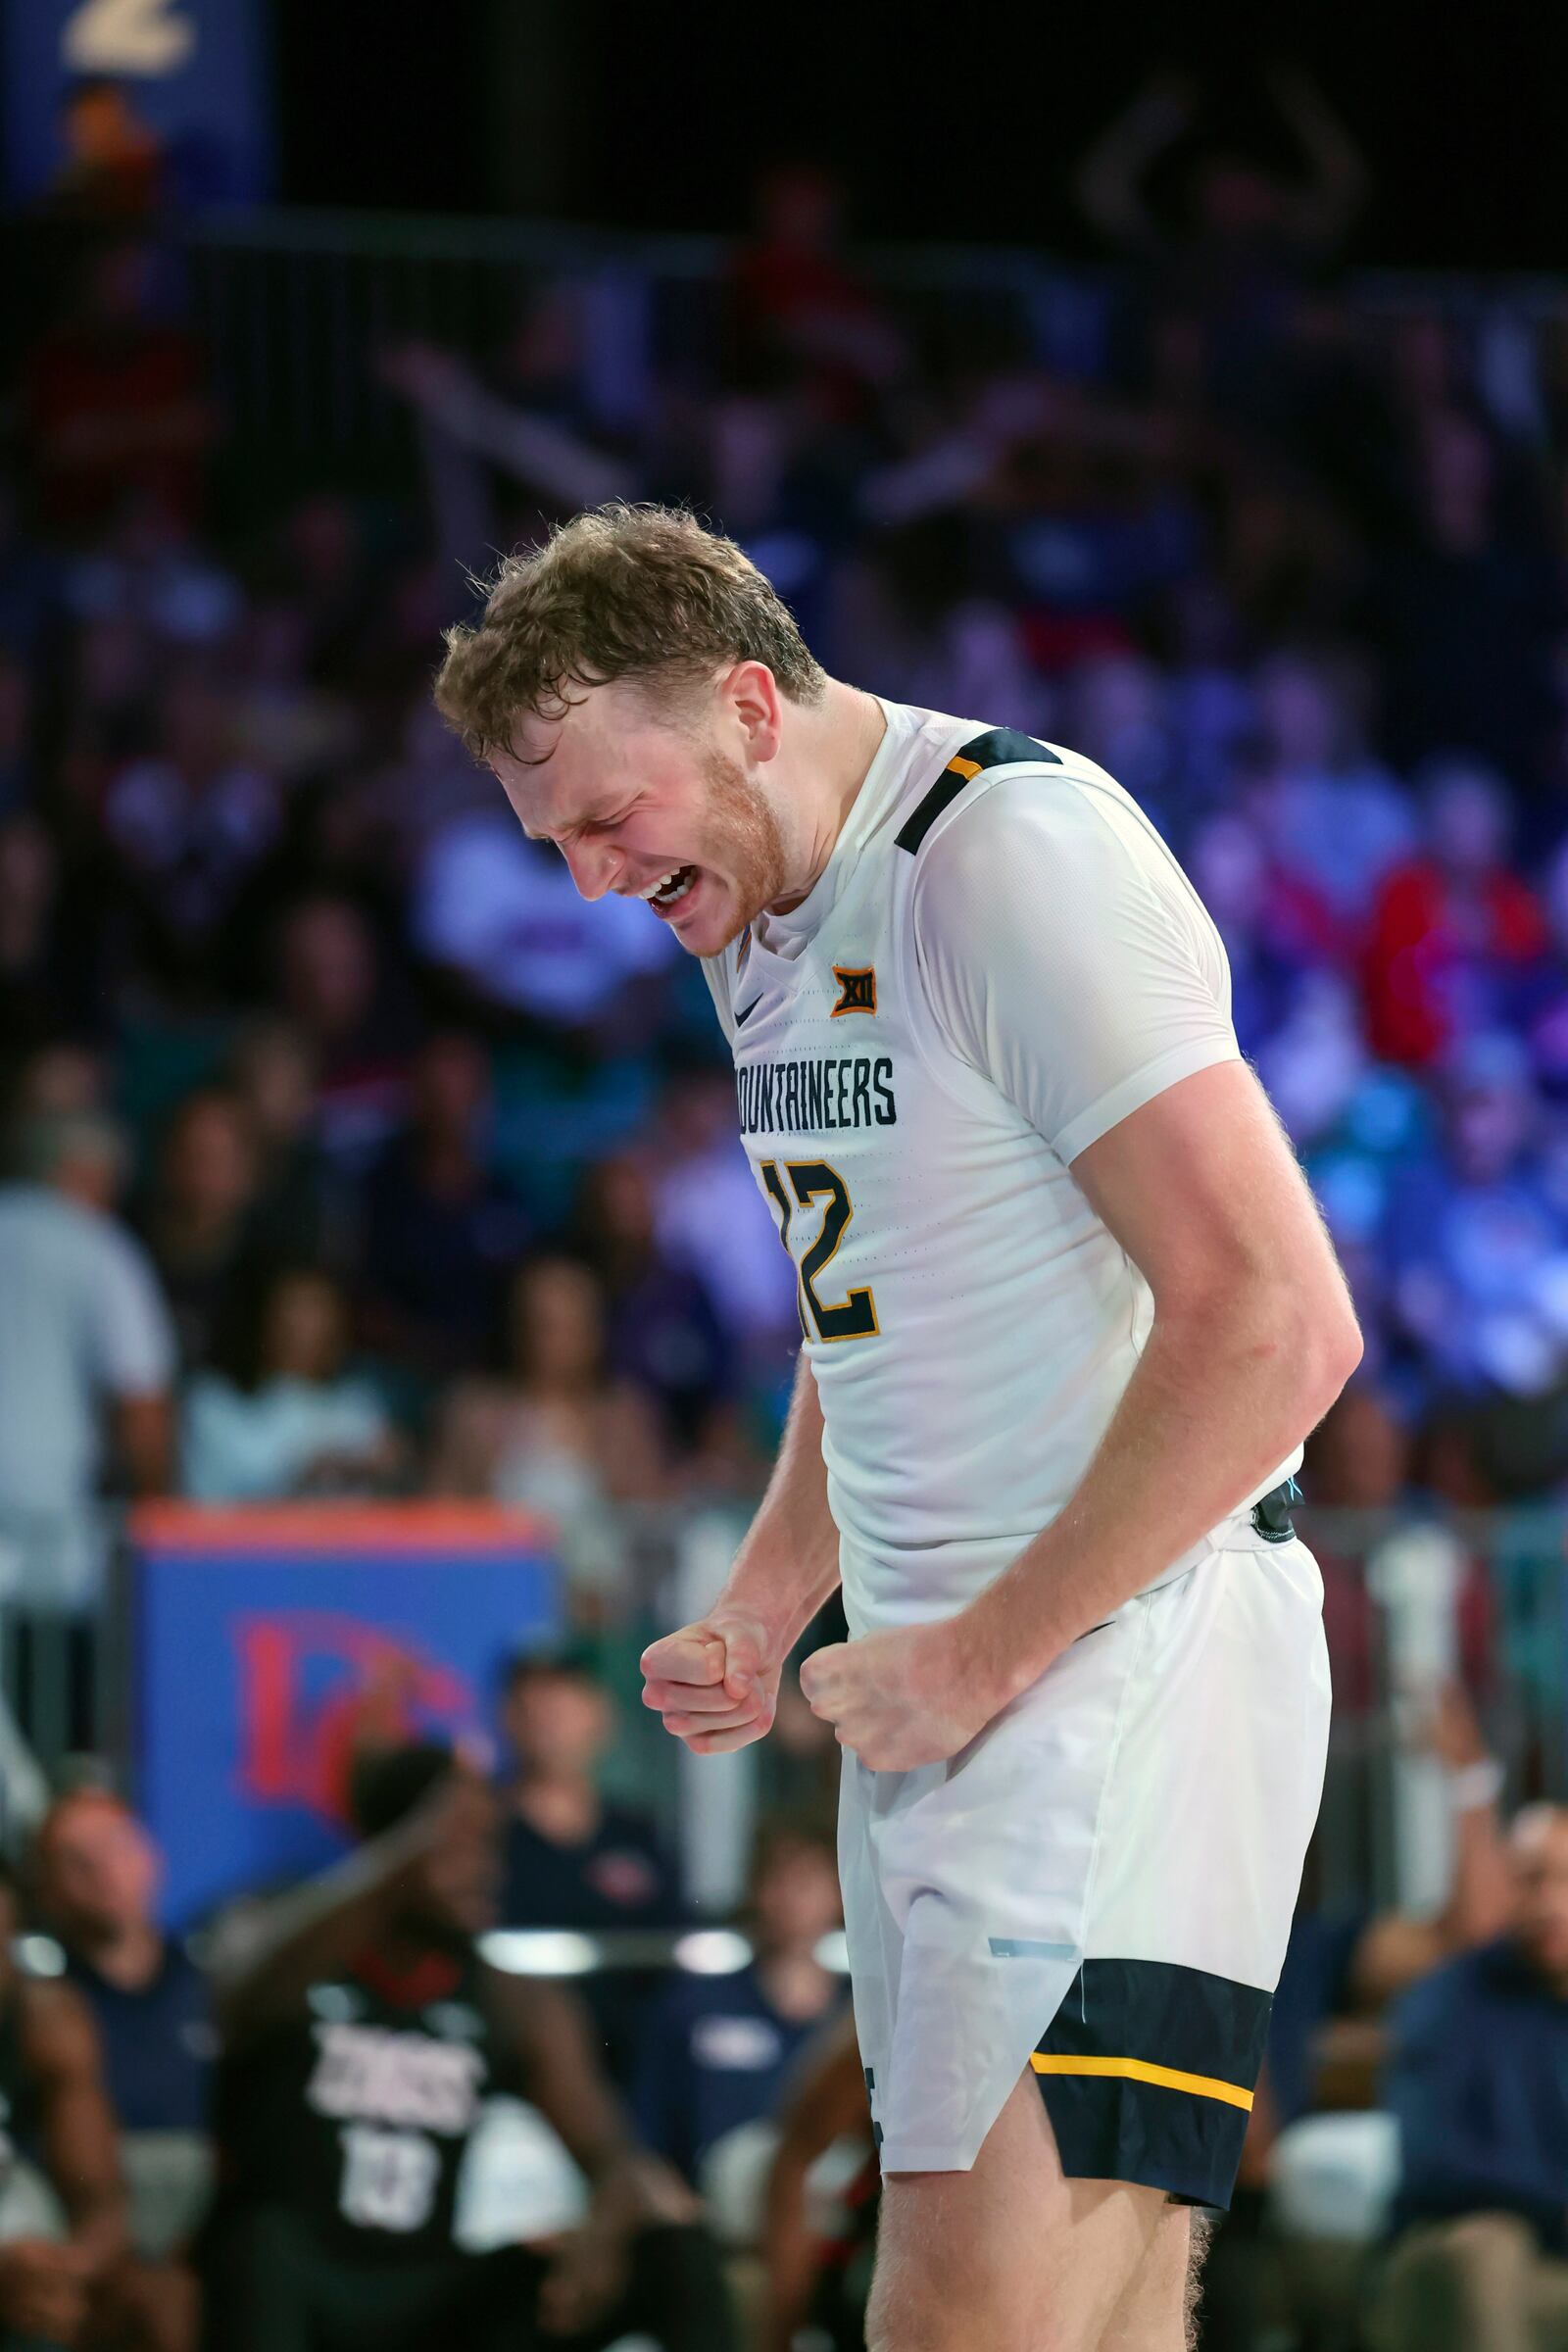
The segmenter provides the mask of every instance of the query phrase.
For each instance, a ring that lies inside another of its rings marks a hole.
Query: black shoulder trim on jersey
[[[934,823],[976,775],[986,768],[1022,762],[1061,764],[1058,755],[1037,740],[1010,728],[994,728],[962,746],[904,824],[896,838],[897,846],[912,855],[917,852]]]

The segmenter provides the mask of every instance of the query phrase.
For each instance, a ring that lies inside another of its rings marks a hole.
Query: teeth
[[[681,868],[677,867],[664,875],[639,894],[645,900],[650,900],[668,887]]]

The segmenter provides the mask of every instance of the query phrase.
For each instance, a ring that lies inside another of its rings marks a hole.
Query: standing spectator
[[[554,1521],[578,1598],[605,1592],[618,1576],[621,1549],[612,1509],[617,1502],[657,1500],[665,1486],[664,1450],[655,1412],[635,1384],[610,1376],[605,1361],[604,1302],[593,1273],[567,1256],[546,1255],[524,1262],[510,1282],[504,1374],[500,1380],[471,1379],[457,1386],[445,1409],[432,1474],[435,1491],[480,1496],[540,1510]]]
[[[210,2075],[214,2046],[208,1982],[181,1945],[164,1933],[157,1916],[162,1861],[145,1828],[121,1800],[102,1788],[81,1788],[56,1799],[39,1828],[34,1851],[37,1898],[41,1915],[66,1951],[68,1978],[82,1995],[97,2025],[109,2096],[120,2124],[127,2132],[206,2132]]]
[[[510,1669],[503,1700],[503,1727],[516,1765],[507,1785],[502,1917],[507,1926],[587,1930],[676,1926],[683,1918],[675,1872],[649,1816],[606,1801],[598,1788],[597,1771],[614,1729],[612,1702],[583,1648],[520,1654]]]
[[[1376,901],[1366,961],[1367,1019],[1370,1041],[1381,1057],[1418,1068],[1433,1064],[1448,1045],[1496,1022],[1520,972],[1545,954],[1548,934],[1538,896],[1509,866],[1510,808],[1501,780],[1470,760],[1445,760],[1427,771],[1427,854],[1390,872]]]
[[[194,1376],[186,1394],[182,1437],[182,1484],[185,1494],[202,1501],[256,1502],[306,1494],[384,1493],[394,1479],[402,1454],[386,1409],[372,1382],[345,1370],[349,1319],[342,1290],[330,1276],[313,1269],[255,1266],[238,1276],[219,1329],[216,1364]]]
[[[16,1157],[21,1180],[0,1186],[0,1525],[20,1559],[13,1595],[42,1610],[76,1612],[99,1597],[103,1541],[96,1504],[101,1475],[110,1464],[130,1493],[148,1495],[167,1492],[170,1477],[174,1342],[170,1319],[148,1257],[113,1215],[123,1161],[120,1137],[102,1117],[34,1117],[21,1131]]]
[[[173,1113],[163,1138],[150,1198],[142,1223],[143,1235],[172,1308],[184,1365],[189,1370],[210,1360],[219,1322],[251,1240],[250,1220],[257,1194],[257,1160],[253,1139],[238,1100],[226,1091],[211,1087],[188,1096]]]
[[[1511,1935],[1444,1967],[1407,1994],[1395,2013],[1385,2099],[1400,2123],[1402,2184],[1396,2209],[1397,2239],[1376,2301],[1372,2341],[1382,2352],[1535,2352],[1568,2341],[1568,1810],[1541,1805],[1519,1816],[1512,1835],[1516,1909]]]
[[[652,2007],[643,2022],[632,2095],[633,2111],[644,2139],[698,2184],[704,2160],[728,2134],[773,2114],[795,2060],[843,1996],[843,1983],[822,1964],[817,1947],[842,1917],[833,1840],[814,1826],[784,1817],[761,1825],[754,1851],[747,1916],[755,1956],[733,1976],[681,1976]]]
[[[667,2352],[732,2352],[736,2341],[722,2277],[688,2191],[631,2140],[593,2056],[575,2001],[559,1986],[504,1976],[481,1960],[474,1942],[493,1918],[496,1809],[488,1789],[459,1772],[444,1748],[399,1748],[361,1760],[352,1794],[361,1851],[302,1890],[236,1922],[220,1952],[221,2196],[204,2250],[211,2352],[505,2352],[559,2342],[564,2352],[593,2352],[639,2328],[652,2331]],[[455,2235],[460,2177],[487,2097],[509,2089],[538,2107],[593,2184],[587,2225],[559,2244],[466,2252]]]
[[[411,1069],[409,1121],[371,1169],[364,1189],[365,1230],[361,1270],[369,1331],[383,1350],[426,1372],[449,1374],[473,1360],[493,1320],[495,1294],[527,1239],[521,1207],[492,1174],[486,1153],[492,1106],[489,1061],[476,1040],[459,1031],[435,1034],[420,1049]]]

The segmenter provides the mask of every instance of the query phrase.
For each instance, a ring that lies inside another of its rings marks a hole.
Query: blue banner
[[[378,1737],[492,1740],[498,1670],[511,1652],[554,1639],[560,1630],[561,1578],[534,1522],[498,1512],[424,1507],[213,1511],[162,1505],[138,1515],[130,1565],[134,1798],[167,1856],[166,1918],[182,1927],[228,1895],[291,1879],[326,1864],[348,1844],[342,1810],[350,1754],[371,1719]]]
[[[163,153],[159,176],[167,202],[176,208],[227,201],[258,202],[270,193],[271,171],[268,77],[257,0],[0,0],[3,27],[4,150],[7,196],[14,202],[31,203],[55,185],[70,159],[62,108],[69,89],[84,79],[104,78],[120,85],[124,104]]]

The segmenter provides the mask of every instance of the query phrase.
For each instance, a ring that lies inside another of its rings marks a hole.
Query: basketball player
[[[851,1638],[807,1659],[801,1686],[845,1748],[840,1845],[857,2023],[886,2180],[867,2339],[875,2352],[1174,2352],[1182,2342],[1192,2206],[1228,2200],[1323,1767],[1329,1699],[1318,1574],[1288,1519],[1301,1445],[1360,1354],[1345,1286],[1289,1148],[1234,1040],[1223,945],[1177,863],[1130,798],[1091,760],[991,724],[893,704],[825,675],[769,585],[738,548],[670,511],[605,508],[501,566],[476,628],[453,631],[436,697],[533,837],[558,845],[585,896],[638,895],[703,964],[735,1057],[741,1127],[758,1181],[797,1266],[804,1345],[777,1471],[715,1607],[645,1653],[646,1699],[695,1753],[730,1750],[766,1733],[790,1646],[840,1579]]]

